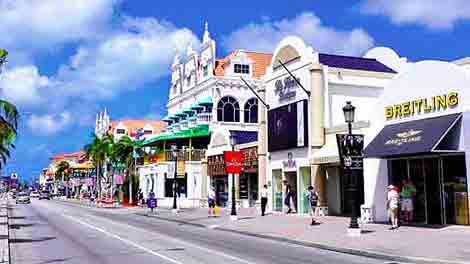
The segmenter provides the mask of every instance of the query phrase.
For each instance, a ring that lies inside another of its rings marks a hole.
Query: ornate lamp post
[[[237,219],[236,204],[236,196],[235,179],[235,175],[236,174],[232,173],[232,196],[231,194],[232,201],[231,214],[231,218],[232,220],[236,220]],[[236,140],[234,136],[232,135],[230,135],[230,142],[232,149],[232,151],[235,151]]]
[[[360,229],[357,221],[357,213],[356,206],[358,199],[358,189],[356,175],[353,175],[351,167],[351,157],[345,157],[345,162],[346,172],[349,179],[349,189],[351,193],[351,216],[349,228],[352,229]],[[344,105],[343,110],[345,121],[348,125],[348,137],[352,137],[352,123],[354,122],[355,112],[355,107],[351,103],[351,101],[347,101],[345,107]],[[347,153],[351,153],[352,149],[351,140],[347,140]]]

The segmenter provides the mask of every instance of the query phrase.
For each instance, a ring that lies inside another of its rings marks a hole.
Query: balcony
[[[198,125],[205,124],[209,124],[212,120],[212,113],[198,113],[197,116],[197,123]]]
[[[191,152],[188,148],[184,150],[180,150],[176,151],[178,158],[178,160],[193,161],[201,161],[205,156],[205,154],[206,150],[202,149],[192,149]],[[165,160],[168,161],[173,161],[176,159],[172,150],[166,150],[165,153]]]
[[[188,120],[183,120],[179,123],[180,129],[181,130],[188,130],[189,128],[189,124]]]
[[[195,116],[191,116],[193,117],[188,118],[188,126],[189,128],[193,128],[197,126],[197,117]]]

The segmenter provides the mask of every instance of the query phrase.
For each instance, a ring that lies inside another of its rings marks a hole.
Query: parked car
[[[32,191],[30,194],[30,198],[39,198],[40,195],[38,191]]]
[[[44,192],[41,192],[39,196],[39,200],[45,199],[50,200],[50,193],[46,191],[42,191]]]
[[[21,192],[16,195],[16,204],[21,204],[19,203],[25,204],[29,204],[31,202],[30,199],[29,195],[25,192]]]

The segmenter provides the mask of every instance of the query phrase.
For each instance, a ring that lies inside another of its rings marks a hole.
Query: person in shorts
[[[397,228],[398,228],[398,218],[399,198],[399,193],[394,185],[390,185],[387,189],[387,203],[388,213],[392,227],[389,229],[393,230]]]
[[[316,209],[316,208],[318,204],[318,194],[315,190],[313,186],[309,186],[307,189],[308,193],[307,193],[310,206],[311,221],[311,225],[315,225],[316,223],[315,217]]]
[[[408,223],[413,221],[413,212],[414,208],[413,203],[413,199],[416,194],[416,188],[411,181],[412,180],[404,180],[402,184],[402,188],[400,192],[401,202],[401,211],[403,215],[403,220]]]
[[[216,201],[215,202],[216,197],[215,192],[213,188],[210,188],[208,195],[208,208],[209,208],[208,212],[208,216],[211,217],[211,216],[215,216],[214,207],[215,209]]]

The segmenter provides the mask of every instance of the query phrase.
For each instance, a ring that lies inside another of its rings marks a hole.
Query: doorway
[[[295,212],[298,212],[297,201],[298,196],[297,193],[297,173],[295,172],[286,172],[284,173],[285,179],[283,180],[287,181],[287,184],[290,185],[291,198],[290,202],[291,204],[291,208],[295,210]],[[286,190],[286,186],[284,186],[284,190]],[[287,193],[284,193],[284,198],[286,194],[287,196]]]

